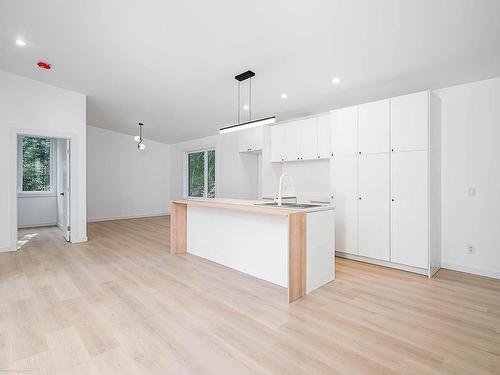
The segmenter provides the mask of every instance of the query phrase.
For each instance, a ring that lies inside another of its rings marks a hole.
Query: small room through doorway
[[[54,227],[66,241],[70,241],[70,139],[19,134],[17,135],[17,216],[18,240],[22,241],[29,231],[28,229],[43,227]]]

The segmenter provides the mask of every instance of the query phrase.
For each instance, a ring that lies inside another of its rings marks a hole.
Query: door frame
[[[11,251],[17,251],[18,229],[18,202],[17,198],[18,178],[18,136],[32,136],[65,139],[70,139],[70,162],[69,166],[70,176],[70,215],[69,219],[70,227],[70,238],[72,243],[76,235],[75,223],[77,222],[77,211],[78,207],[77,196],[77,179],[74,172],[77,167],[77,152],[78,138],[77,134],[25,128],[10,128],[10,195],[9,199],[10,213]]]

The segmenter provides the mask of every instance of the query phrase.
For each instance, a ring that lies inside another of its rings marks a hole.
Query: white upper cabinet
[[[242,130],[238,132],[238,152],[255,152],[262,151],[263,145],[263,127],[258,127]]]
[[[319,159],[330,158],[331,138],[330,115],[325,115],[317,118],[317,155]]]
[[[365,154],[384,153],[390,151],[389,120],[390,116],[389,107],[389,99],[362,104],[358,106],[358,150],[359,154]]]
[[[299,160],[300,142],[299,144],[300,136],[299,138],[300,125],[300,121],[293,121],[295,122],[290,122],[283,125],[285,129],[284,133],[285,143],[285,161]]]
[[[316,159],[318,155],[318,137],[317,118],[311,118],[300,121],[299,126],[299,144],[300,148],[299,152],[297,156],[299,160],[307,160]]]
[[[429,245],[428,236],[429,215],[428,194],[428,151],[417,151],[413,152],[391,153],[391,262],[422,268],[428,268],[428,249]]]
[[[360,155],[358,160],[359,168],[359,200],[358,213],[359,219],[358,223],[359,239],[359,255],[371,258],[389,261],[390,257],[389,251],[390,247],[390,191],[389,193],[390,180],[389,153],[381,153],[377,154],[364,154]]]
[[[285,160],[285,125],[276,125],[271,127],[271,162],[281,162]]]
[[[357,106],[353,106],[332,111],[331,114],[331,127],[332,131],[331,138],[332,143],[331,150],[331,156],[352,155],[357,154]]]
[[[397,97],[391,99],[390,107],[391,135],[391,150],[395,152],[402,151],[428,150],[429,107],[429,91],[425,91]]]

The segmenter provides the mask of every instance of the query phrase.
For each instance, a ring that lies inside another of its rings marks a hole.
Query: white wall
[[[71,166],[73,173],[72,185],[73,199],[71,203],[72,235],[72,242],[86,241],[86,162],[85,158],[86,148],[86,99],[84,95],[55,87],[5,72],[0,70],[0,228],[0,251],[16,250],[16,240],[15,236],[17,225],[17,153],[17,133],[49,136],[54,137],[70,137],[73,141]]]
[[[18,228],[40,226],[57,225],[58,220],[57,215],[57,197],[55,192],[54,194],[41,196],[24,194],[18,197]]]
[[[286,195],[296,195],[299,200],[306,201],[312,200],[315,201],[323,201],[330,202],[330,197],[329,160],[312,160],[308,161],[301,161],[285,163],[283,164],[282,171],[287,173],[291,178],[291,183],[286,185],[288,191]]]
[[[171,145],[171,178],[172,182],[171,195],[172,199],[179,199],[183,197],[184,176],[183,171],[185,152],[207,147],[216,147],[216,180],[217,196],[226,198],[257,199],[258,193],[258,179],[257,175],[258,165],[258,159],[257,155],[238,153],[238,147],[237,132],[221,135],[217,135],[179,143]]]
[[[89,221],[161,215],[169,214],[170,190],[170,145],[145,139],[146,149],[142,151],[138,150],[132,136],[99,128],[87,126],[87,212]]]
[[[442,124],[442,169],[442,263],[443,267],[492,276],[500,277],[500,150],[498,144],[500,140],[500,78],[497,78],[438,90],[434,92],[441,100]],[[475,245],[475,255],[467,254],[467,245]],[[469,188],[474,188],[476,192],[474,197],[469,195]]]

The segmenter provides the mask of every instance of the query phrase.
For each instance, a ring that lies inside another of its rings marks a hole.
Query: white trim
[[[0,251],[17,251],[18,215],[17,211],[18,203],[18,199],[17,195],[18,181],[17,175],[18,169],[18,136],[21,135],[68,139],[70,140],[70,171],[77,171],[79,161],[78,154],[78,135],[75,133],[70,133],[10,127],[10,189],[9,193],[10,197],[10,221],[11,233],[10,248]],[[79,205],[78,198],[78,173],[70,173],[70,211],[71,243],[87,242],[87,236],[80,237],[77,230]],[[81,202],[85,206],[85,202]]]
[[[52,197],[57,197],[57,195],[55,191],[53,192],[18,192],[17,194],[18,198],[22,198],[20,199],[27,198],[40,198],[45,197],[43,198]]]
[[[428,277],[428,270],[426,269],[414,267],[386,261],[370,258],[365,257],[351,254],[339,252],[338,251],[334,254],[339,257],[350,259],[358,261],[372,264],[400,270],[420,274]]]
[[[16,248],[14,249],[13,249],[10,247],[8,247],[0,248],[0,253],[8,252],[12,252],[17,250],[17,241],[16,242]]]
[[[18,229],[34,228],[43,227],[52,227],[52,226],[56,227],[58,226],[57,222],[51,222],[47,223],[42,223],[32,224],[18,225]]]
[[[447,269],[462,272],[476,275],[489,277],[497,279],[500,279],[500,271],[484,269],[466,266],[458,264],[446,262],[442,262],[441,267]]]
[[[129,215],[113,216],[109,217],[89,218],[87,221],[88,223],[95,222],[111,221],[116,220],[121,220],[132,219],[143,218],[154,217],[169,216],[171,212],[167,212],[163,213],[154,214],[136,215]]]

